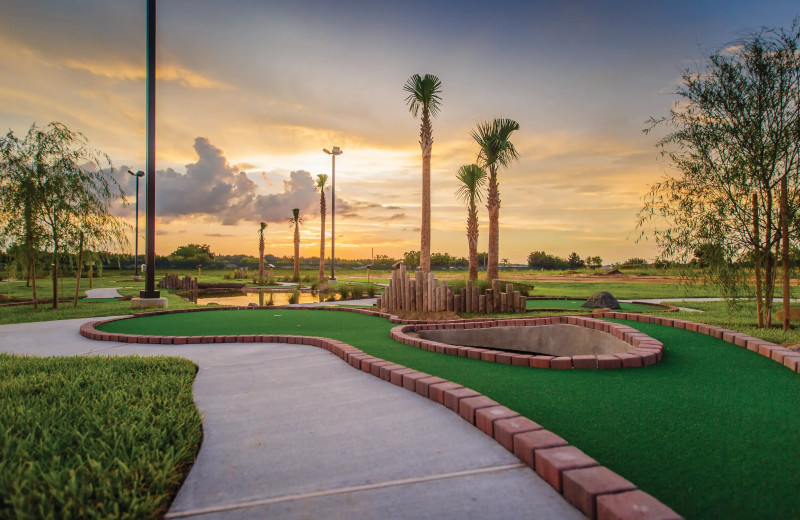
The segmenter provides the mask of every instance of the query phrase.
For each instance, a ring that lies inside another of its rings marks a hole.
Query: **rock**
[[[621,308],[619,303],[609,292],[600,292],[595,294],[580,306],[590,308],[598,308],[619,309]]]

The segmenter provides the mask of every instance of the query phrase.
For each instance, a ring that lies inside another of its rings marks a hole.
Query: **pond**
[[[247,306],[252,303],[256,304],[260,306],[269,305],[270,295],[272,298],[272,306],[288,305],[291,292],[251,292],[243,293],[241,291],[223,292],[189,293],[184,296],[199,305],[208,305],[213,303],[222,306]],[[338,302],[340,295],[332,293],[304,292],[300,292],[299,297],[299,303],[314,303],[328,300],[329,296],[333,295]]]

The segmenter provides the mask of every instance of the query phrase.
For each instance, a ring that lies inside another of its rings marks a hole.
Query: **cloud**
[[[159,217],[174,218],[189,216],[201,216],[216,220],[225,225],[232,225],[241,220],[276,222],[283,222],[290,216],[292,208],[300,208],[302,213],[318,214],[318,199],[310,173],[300,170],[291,172],[289,181],[284,181],[282,193],[270,194],[258,194],[256,185],[245,173],[234,166],[229,165],[222,151],[203,137],[197,137],[193,145],[198,157],[197,162],[186,165],[186,174],[179,173],[172,169],[159,171],[157,177],[156,211]]]

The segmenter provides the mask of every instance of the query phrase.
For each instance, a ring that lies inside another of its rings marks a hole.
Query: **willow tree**
[[[89,148],[85,135],[70,130],[62,124],[54,122],[43,129],[33,124],[24,138],[20,139],[10,132],[0,141],[2,175],[0,179],[0,205],[4,214],[3,224],[0,233],[4,241],[14,241],[26,245],[31,271],[35,265],[35,244],[39,242],[52,251],[53,279],[53,307],[58,308],[58,274],[62,253],[72,252],[82,256],[83,248],[92,246],[125,245],[124,225],[109,212],[114,199],[125,197],[113,174],[113,167],[107,154]]]
[[[441,101],[441,82],[438,77],[427,73],[423,76],[416,74],[408,79],[403,88],[409,95],[405,98],[410,112],[415,118],[421,114],[420,141],[422,156],[422,206],[420,270],[426,272],[430,271],[431,217],[431,198],[430,194],[431,174],[431,160],[433,140],[431,118],[439,114]]]
[[[259,284],[264,284],[265,278],[265,264],[264,260],[265,248],[265,231],[268,226],[265,222],[260,222],[259,233],[259,273],[258,277],[259,281]]]
[[[474,281],[478,279],[478,259],[477,246],[479,234],[477,204],[482,198],[482,191],[486,182],[486,172],[477,164],[463,165],[458,169],[456,177],[459,182],[456,196],[466,203],[468,212],[467,219],[467,233],[469,256],[469,278]]]
[[[498,174],[500,167],[506,167],[514,160],[518,159],[518,154],[510,138],[511,134],[520,128],[516,121],[509,119],[495,119],[478,124],[476,128],[472,133],[473,138],[479,146],[478,163],[488,171],[489,181],[487,197],[487,208],[489,216],[488,256],[487,279],[493,280],[498,278],[499,255],[499,216],[500,204]]]
[[[651,187],[637,218],[644,237],[647,231],[653,236],[663,259],[686,263],[699,251],[706,266],[699,274],[704,281],[718,285],[726,296],[733,297],[750,293],[749,281],[754,263],[759,327],[770,326],[777,267],[777,249],[782,236],[779,205],[779,181],[785,175],[788,184],[787,224],[789,237],[796,236],[800,187],[800,29],[797,19],[790,30],[764,28],[711,54],[700,69],[685,70],[676,93],[677,99],[668,116],[649,120],[645,132],[664,126],[669,130],[657,143],[662,155],[668,159],[673,171]]]
[[[299,275],[300,243],[300,231],[299,233],[300,226],[303,222],[299,215],[299,208],[292,209],[292,216],[289,220],[290,224],[293,228],[294,242],[294,262],[293,281],[299,281],[300,277]]]
[[[325,190],[327,189],[328,175],[326,174],[318,174],[317,179],[314,185],[314,189],[320,192],[320,217],[321,221],[320,242],[319,273],[319,281],[322,282],[325,278],[324,272],[325,236],[326,210],[326,203]]]

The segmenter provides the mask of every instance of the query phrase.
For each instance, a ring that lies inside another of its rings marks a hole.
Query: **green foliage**
[[[97,357],[37,358],[0,354],[0,422],[5,430],[0,437],[0,518],[156,518],[164,514],[197,453],[202,433],[200,417],[193,403],[192,388],[196,366],[188,360],[173,358],[101,358]]]
[[[576,252],[572,252],[569,256],[567,260],[568,266],[571,269],[580,269],[586,266],[586,262],[580,258],[580,257]]]
[[[557,269],[567,269],[569,266],[569,262],[563,258],[553,255],[548,254],[543,251],[534,251],[529,254],[527,261],[529,267],[536,269],[546,269],[550,270]]]
[[[360,284],[354,284],[351,286],[351,290],[352,298],[355,299],[359,299],[363,298],[364,292],[364,286]]]
[[[409,107],[411,114],[416,118],[421,111],[423,120],[427,119],[431,116],[436,116],[440,110],[441,98],[441,81],[435,75],[427,74],[421,77],[418,73],[409,78],[403,88],[408,94],[406,101]]]
[[[587,256],[585,259],[586,266],[592,268],[597,268],[602,267],[603,259],[599,256]]]
[[[300,294],[299,290],[294,290],[290,295],[288,300],[289,304],[295,304],[299,303],[300,298]]]
[[[210,251],[210,245],[206,244],[203,245],[191,243],[187,245],[180,246],[172,253],[168,257],[170,260],[195,262],[200,263],[208,263],[214,258],[214,254]]]
[[[415,267],[419,266],[420,258],[420,251],[409,251],[404,253],[403,257],[403,261],[407,266],[411,267]]]
[[[337,285],[336,289],[340,296],[341,301],[342,300],[348,300],[351,292],[350,287],[342,283],[341,283]]]

